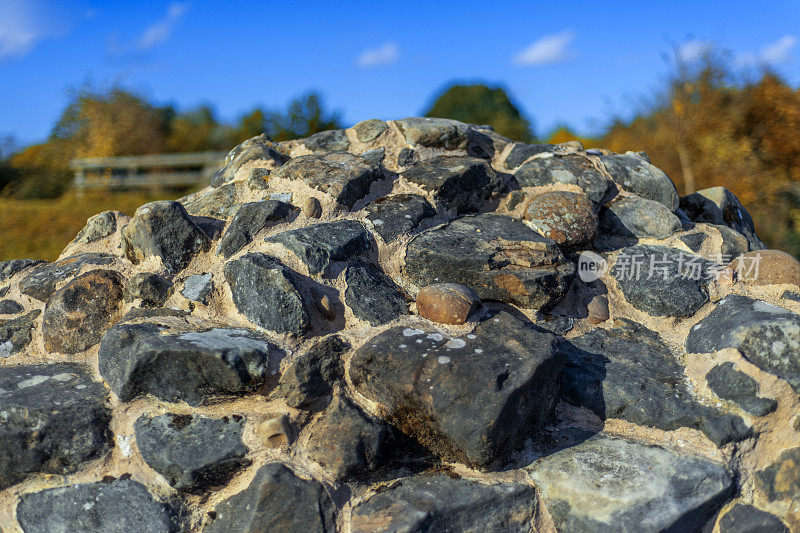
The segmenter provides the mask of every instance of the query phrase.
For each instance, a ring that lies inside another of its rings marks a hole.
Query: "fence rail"
[[[76,189],[80,195],[88,188],[146,188],[164,186],[189,185],[208,182],[224,160],[226,152],[201,152],[199,153],[162,154],[95,158],[72,159],[70,166],[75,172],[74,183]]]

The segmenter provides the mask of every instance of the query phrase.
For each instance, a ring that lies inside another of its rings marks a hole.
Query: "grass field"
[[[132,216],[137,207],[151,200],[174,199],[182,194],[173,191],[161,192],[123,192],[93,191],[86,194],[82,199],[78,199],[73,191],[60,198],[51,200],[17,200],[0,198],[0,261],[19,258],[30,258],[54,260],[85,224],[87,218],[102,211],[116,210]]]

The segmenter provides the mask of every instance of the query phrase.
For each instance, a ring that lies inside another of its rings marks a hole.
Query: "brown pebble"
[[[291,427],[287,415],[279,415],[262,421],[257,424],[255,430],[256,433],[265,445],[271,448],[276,448],[285,445],[291,444]]]
[[[598,324],[603,322],[610,317],[608,300],[606,296],[601,295],[593,298],[587,305],[588,315],[587,320],[593,324]]]
[[[309,218],[319,218],[322,214],[322,207],[320,201],[315,197],[309,197],[304,200],[302,205],[301,210],[304,215]]]
[[[464,285],[449,283],[437,283],[425,287],[418,294],[416,301],[416,308],[420,316],[433,321],[445,324],[464,324],[471,313],[479,307],[480,299],[473,290]]]
[[[524,218],[529,225],[540,234],[555,241],[558,245],[572,246],[589,242],[593,239],[598,227],[598,219],[591,202],[584,194],[566,191],[551,191],[535,197],[531,200],[525,210]]]
[[[727,268],[732,271],[736,272],[736,277],[738,281],[758,286],[776,284],[792,284],[800,286],[800,263],[792,256],[780,250],[759,250],[745,253],[730,262]]]

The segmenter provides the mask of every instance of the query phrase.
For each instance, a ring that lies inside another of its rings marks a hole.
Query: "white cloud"
[[[0,1],[0,61],[11,58],[21,58],[28,54],[40,41],[49,36],[42,22],[35,16],[32,4],[14,0]]]
[[[692,63],[697,61],[712,50],[712,45],[709,41],[695,40],[691,40],[681,44],[678,48],[677,55],[679,60],[685,63]]]
[[[564,62],[574,58],[575,54],[568,49],[569,45],[573,42],[576,36],[574,32],[568,30],[560,33],[545,36],[536,41],[512,57],[512,62],[518,65],[527,66],[534,66],[552,64]]]
[[[398,61],[400,53],[398,44],[390,41],[378,47],[366,49],[360,54],[356,60],[356,64],[360,67],[367,68],[391,64]]]
[[[134,42],[134,47],[140,51],[144,51],[164,42],[170,37],[176,23],[181,19],[188,9],[188,3],[184,2],[174,2],[169,5],[166,15],[161,19],[145,29],[141,36]]]
[[[792,52],[797,44],[797,37],[792,35],[786,35],[762,47],[758,54],[752,51],[748,51],[738,54],[735,59],[736,63],[741,66],[750,67],[761,65],[774,65],[789,62],[792,58]]]

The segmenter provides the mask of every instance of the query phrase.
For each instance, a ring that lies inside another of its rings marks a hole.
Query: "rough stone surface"
[[[85,226],[73,240],[72,243],[88,244],[112,235],[117,230],[117,216],[122,213],[111,211],[105,211],[89,218]]]
[[[329,130],[314,134],[303,141],[304,146],[312,151],[346,151],[349,147],[349,142],[345,130]]]
[[[0,315],[10,315],[17,314],[23,311],[24,309],[19,303],[13,300],[6,299],[4,300],[0,300]]]
[[[550,144],[544,143],[524,144],[518,143],[514,145],[506,158],[504,163],[507,168],[512,170],[517,168],[527,160],[537,154],[551,152],[555,151],[555,146]]]
[[[238,189],[236,183],[228,183],[217,188],[208,194],[202,195],[193,194],[180,200],[187,212],[198,217],[210,217],[227,220],[231,215],[237,203]]]
[[[187,299],[198,302],[206,303],[209,296],[213,290],[214,284],[210,273],[189,276],[189,277],[184,280],[181,294]]]
[[[471,287],[481,299],[493,299],[516,304],[526,308],[540,308],[556,303],[564,294],[575,270],[574,264],[566,260],[556,244],[527,227],[523,222],[501,215],[488,214],[459,219],[444,226],[425,231],[410,242],[406,252],[404,274],[408,280],[420,287],[439,282],[458,283]]]
[[[633,197],[619,197],[604,208],[601,213],[600,220],[600,229],[602,233],[615,236],[639,238],[649,237],[659,239],[665,238],[682,229],[682,225],[680,219],[661,203],[643,198]]]
[[[417,295],[416,304],[419,315],[432,321],[447,324],[464,324],[472,312],[480,306],[480,299],[472,289],[464,285],[449,283],[438,283],[424,287]]]
[[[249,449],[241,442],[244,421],[241,416],[219,419],[196,415],[182,415],[169,413],[151,418],[143,416],[136,420],[134,425],[137,448],[147,464],[166,478],[170,485],[178,490],[188,492],[200,492],[223,485],[239,470],[249,465],[250,461],[244,458]]]
[[[314,197],[308,197],[304,202],[301,208],[302,213],[307,217],[312,218],[319,218],[322,213],[322,207],[318,199]]]
[[[782,501],[797,502],[800,498],[800,446],[783,451],[775,462],[763,470],[756,473],[756,484],[758,489],[763,492],[770,501]]]
[[[464,337],[447,338],[434,330],[396,326],[372,338],[356,351],[350,363],[349,375],[357,391],[380,404],[387,419],[406,434],[417,439],[432,452],[445,459],[485,467],[495,460],[507,458],[509,453],[544,422],[553,407],[557,391],[557,377],[564,360],[555,347],[556,337],[542,329],[527,325],[504,312],[476,326],[474,338]]]
[[[618,438],[594,435],[575,445],[546,456],[529,467],[531,476],[540,488],[541,494],[558,531],[581,533],[600,532],[630,532],[699,531],[735,490],[732,476],[722,465],[702,458],[678,454],[656,446],[649,446]]]
[[[18,259],[14,260],[9,260],[0,262],[0,284],[8,280],[13,276],[22,271],[31,267],[39,265],[46,262],[41,260],[29,259]]]
[[[732,192],[722,187],[704,189],[680,199],[680,207],[692,221],[728,226],[746,237],[750,245],[750,250],[758,250],[766,248],[762,241],[757,237],[751,216]]]
[[[488,163],[480,158],[453,156],[437,156],[415,165],[401,174],[403,178],[431,193],[435,203],[447,210],[454,210],[459,213],[477,212],[491,195],[499,191],[502,184],[500,179]]]
[[[472,531],[478,526],[483,531],[495,533],[506,532],[529,532],[536,512],[536,490],[529,485],[504,483],[488,485],[464,478],[454,478],[444,474],[434,474],[402,478],[385,490],[378,492],[352,510],[351,529],[352,533],[369,533],[377,531]]]
[[[542,186],[554,184],[574,184],[582,188],[590,199],[595,202],[600,202],[605,195],[608,188],[608,183],[605,177],[593,164],[589,159],[580,155],[571,154],[562,156],[542,157],[531,159],[519,167],[513,175],[521,187]]]
[[[525,210],[524,218],[528,224],[541,235],[555,241],[558,245],[569,247],[579,245],[590,242],[594,238],[598,225],[598,218],[590,201],[585,195],[577,193],[560,191],[554,191],[534,197],[528,204]]]
[[[217,245],[216,252],[224,257],[229,258],[251,242],[257,233],[285,219],[290,214],[291,205],[277,200],[267,200],[242,204],[236,211]]]
[[[212,533],[219,533],[261,531],[300,531],[308,533],[332,533],[334,529],[334,519],[335,507],[321,484],[314,480],[301,479],[281,463],[269,463],[260,469],[247,489],[220,503],[215,510],[215,519],[203,530]]]
[[[3,428],[0,434],[0,487],[7,488],[36,473],[65,474],[75,472],[85,462],[100,458],[108,449],[106,434],[111,416],[105,404],[107,395],[102,384],[92,381],[87,368],[80,364],[27,365],[0,368],[0,414],[3,420]]]
[[[41,264],[27,274],[19,283],[20,292],[45,303],[57,288],[57,284],[67,281],[78,274],[80,270],[90,265],[103,266],[112,264],[117,260],[114,256],[103,253],[85,253],[63,259],[53,263],[47,263]]]
[[[267,136],[263,134],[246,141],[232,149],[227,155],[223,167],[217,171],[211,181],[211,187],[219,187],[233,180],[237,171],[247,163],[258,161],[260,166],[270,170],[283,164],[290,159],[279,145],[271,141]]]
[[[126,283],[124,291],[124,296],[126,301],[131,301],[138,300],[141,305],[147,307],[157,307],[162,306],[169,296],[171,291],[171,285],[167,280],[157,274],[148,272],[134,274]]]
[[[334,385],[343,378],[342,356],[350,349],[350,344],[338,336],[334,335],[317,342],[310,347],[306,352],[302,353],[282,375],[278,384],[271,396],[283,398],[288,405],[297,408],[306,408],[316,401],[325,397],[331,393]]]
[[[374,140],[388,128],[385,122],[377,119],[370,119],[357,123],[354,128],[358,140],[363,143],[367,143]]]
[[[710,389],[719,397],[733,402],[749,413],[755,416],[763,416],[775,410],[777,403],[774,399],[758,397],[758,391],[757,382],[742,372],[734,369],[734,363],[728,362],[713,367],[705,377]]]
[[[468,138],[468,126],[460,122],[448,119],[421,117],[412,117],[396,121],[397,126],[403,134],[408,144],[427,147],[442,148],[450,150],[467,148]]]
[[[115,322],[119,315],[118,307],[123,298],[124,277],[116,271],[99,269],[90,271],[75,278],[56,292],[49,298],[44,312],[42,328],[45,348],[49,351],[70,354],[81,352],[98,343],[104,332]]]
[[[383,239],[387,243],[392,243],[401,236],[407,234],[419,226],[420,222],[428,218],[435,216],[436,212],[429,202],[420,196],[409,194],[401,194],[383,198],[372,203],[365,208],[367,218],[372,224],[375,230]]]
[[[741,254],[728,265],[730,269],[736,272],[738,278],[746,283],[754,285],[790,284],[800,287],[800,262],[790,255],[780,250],[759,250]]]
[[[368,263],[357,263],[347,267],[344,276],[346,286],[345,295],[345,303],[353,312],[356,317],[373,325],[384,324],[408,313],[408,304],[407,299],[398,286],[380,269]]]
[[[790,533],[788,527],[776,516],[750,505],[737,503],[723,515],[719,522],[719,533]]]
[[[643,198],[659,202],[666,206],[668,210],[675,211],[679,206],[680,200],[674,184],[665,173],[637,154],[630,152],[624,154],[604,155],[600,158],[607,171],[618,186],[625,190]]]
[[[32,341],[31,331],[34,326],[34,322],[42,312],[38,310],[34,310],[23,315],[7,320],[0,320],[0,357],[6,357],[20,352]]]

